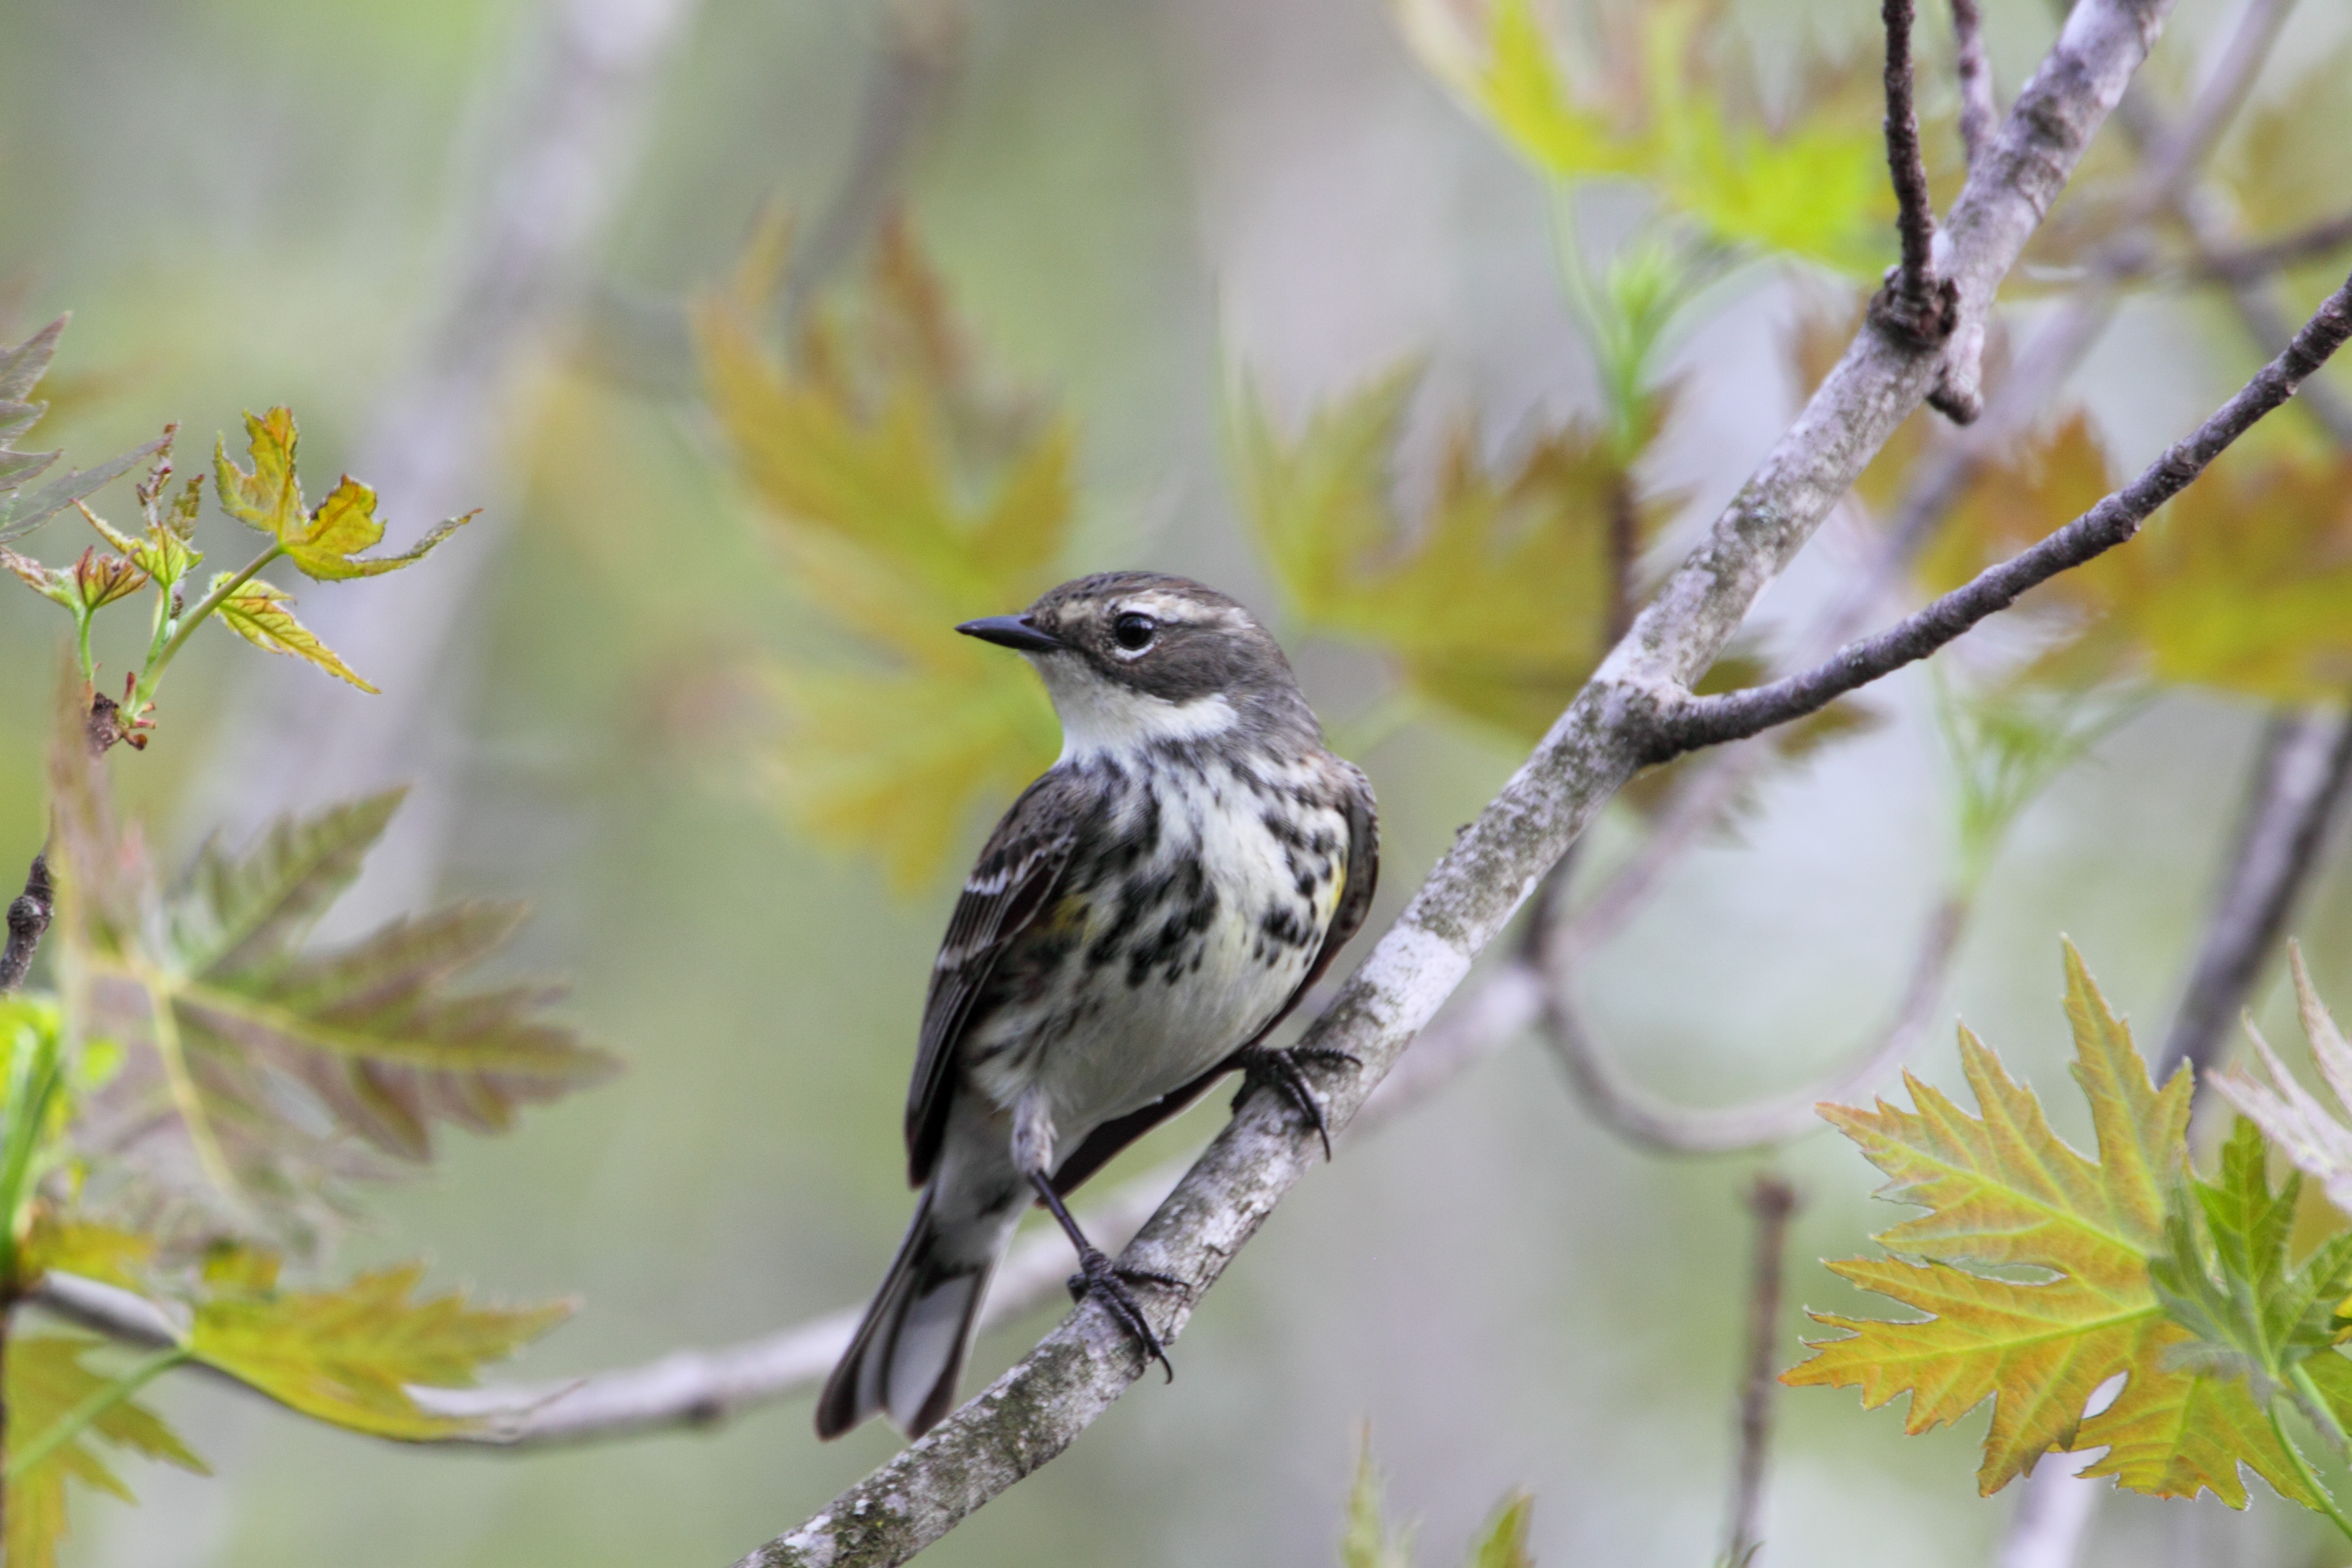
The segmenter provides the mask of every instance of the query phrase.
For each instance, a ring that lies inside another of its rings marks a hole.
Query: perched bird
[[[1323,1111],[1300,1064],[1324,1053],[1272,1050],[1262,1043],[1362,922],[1377,878],[1376,805],[1363,773],[1331,752],[1276,641],[1234,599],[1182,577],[1129,571],[1084,578],[1050,590],[1024,613],[972,621],[956,630],[1024,653],[1043,678],[1065,731],[1061,758],[1011,806],[967,879],[933,969],[905,1118],[910,1183],[923,1190],[905,1241],[816,1408],[820,1437],[845,1433],[877,1409],[918,1436],[951,1409],[987,1281],[1031,1200],[1048,1207],[1080,1255],[1073,1292],[1099,1298],[1151,1357],[1167,1360],[1133,1296],[1127,1278],[1081,1233],[1062,1198],[1119,1151],[1236,1068],[1281,1093],[1320,1132]]]

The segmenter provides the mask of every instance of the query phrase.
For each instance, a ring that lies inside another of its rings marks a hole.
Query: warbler
[[[1340,1053],[1272,1050],[1264,1042],[1363,921],[1377,877],[1376,802],[1363,773],[1332,753],[1277,642],[1235,600],[1183,577],[1127,571],[1082,578],[1048,591],[1024,613],[971,621],[956,630],[1023,653],[1043,679],[1065,732],[1060,759],[1012,805],[985,845],[957,903],[931,975],[904,1124],[910,1183],[923,1192],[895,1262],[817,1404],[816,1430],[829,1439],[881,1409],[910,1436],[919,1436],[951,1409],[988,1280],[1032,1199],[1049,1209],[1079,1254],[1072,1293],[1098,1297],[1150,1357],[1168,1361],[1129,1288],[1148,1277],[1123,1276],[1074,1222],[1062,1198],[1122,1149],[1236,1068],[1280,1093],[1321,1133],[1324,1113],[1302,1063]]]

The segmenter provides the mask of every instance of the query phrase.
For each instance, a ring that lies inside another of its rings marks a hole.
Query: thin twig
[[[2332,709],[2276,713],[2266,727],[2257,761],[2256,780],[2227,873],[2174,1021],[2152,1067],[2159,1082],[2184,1061],[2193,1067],[2201,1086],[2263,964],[2276,945],[2295,900],[2317,868],[2319,844],[2352,779],[2352,718]]]
[[[1884,125],[1888,163],[1898,205],[1897,227],[1901,259],[1872,305],[1872,321],[1909,348],[1922,352],[1941,348],[1958,322],[1957,295],[1936,277],[1932,251],[1936,225],[1924,163],[1914,99],[1914,66],[1912,57],[1913,0],[1882,0],[1886,45],[1884,76],[1885,104]]]
[[[1654,1152],[1676,1155],[1718,1155],[1775,1146],[1820,1128],[1817,1106],[1824,1100],[1848,1099],[1884,1074],[1917,1043],[1942,991],[1969,911],[1966,900],[1954,894],[1939,903],[1926,924],[1898,1007],[1885,1027],[1849,1056],[1843,1065],[1801,1090],[1747,1105],[1713,1109],[1664,1106],[1620,1079],[1573,1003],[1566,942],[1547,942],[1543,993],[1544,1037],[1564,1068],[1582,1103],[1612,1131]]]
[[[2272,241],[2207,252],[2198,259],[2197,274],[2205,279],[2235,284],[2264,280],[2282,270],[2331,255],[2352,244],[2352,210]]]
[[[0,994],[16,990],[25,982],[39,942],[49,925],[54,912],[55,892],[45,853],[34,857],[21,894],[8,904],[6,914],[7,933],[5,950],[0,950]]]
[[[966,23],[961,0],[894,0],[882,13],[883,40],[874,61],[851,153],[834,193],[796,246],[777,307],[787,341],[791,340],[817,289],[866,247],[889,211],[920,132],[931,121],[953,78]]]
[[[1756,1224],[1748,1305],[1748,1356],[1738,1410],[1739,1447],[1727,1530],[1725,1560],[1729,1568],[1747,1568],[1759,1547],[1764,1479],[1769,1447],[1771,1406],[1778,1385],[1777,1371],[1784,1261],[1789,1225],[1800,1201],[1794,1188],[1775,1174],[1759,1173],[1748,1192],[1748,1204]]]
[[[1997,118],[1993,83],[1982,36],[1979,0],[1952,0],[1956,51],[1956,70],[1960,100],[1958,128],[1968,165],[1973,170],[1992,136]]]
[[[2038,584],[2134,537],[2147,518],[2194,479],[2240,436],[2291,397],[2352,333],[2352,278],[2296,333],[2286,349],[2191,435],[2176,443],[2133,482],[2036,544],[1991,568],[1884,633],[1849,645],[1819,667],[1767,685],[1709,697],[1675,696],[1660,707],[1653,762],[1700,747],[1741,739],[1814,712],[1836,698],[1928,656]]]

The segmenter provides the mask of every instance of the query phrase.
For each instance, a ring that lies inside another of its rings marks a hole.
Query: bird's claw
[[[1068,1279],[1067,1287],[1074,1300],[1097,1300],[1143,1350],[1148,1360],[1156,1360],[1162,1367],[1168,1382],[1172,1383],[1172,1364],[1129,1287],[1131,1283],[1158,1285],[1182,1293],[1187,1288],[1184,1281],[1170,1275],[1147,1270],[1120,1268],[1098,1249],[1087,1247],[1080,1253],[1080,1271]]]
[[[1317,1132],[1328,1163],[1332,1154],[1328,1124],[1321,1100],[1305,1072],[1305,1063],[1361,1068],[1360,1059],[1347,1052],[1323,1047],[1295,1047],[1286,1049],[1262,1049],[1249,1053],[1244,1062],[1244,1086],[1235,1101],[1236,1107],[1253,1090],[1261,1086],[1272,1089]]]

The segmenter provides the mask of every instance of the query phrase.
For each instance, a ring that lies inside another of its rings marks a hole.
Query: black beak
[[[964,623],[954,628],[960,633],[1019,651],[1032,653],[1056,650],[1066,646],[1057,638],[1039,629],[1026,615],[986,617]]]

